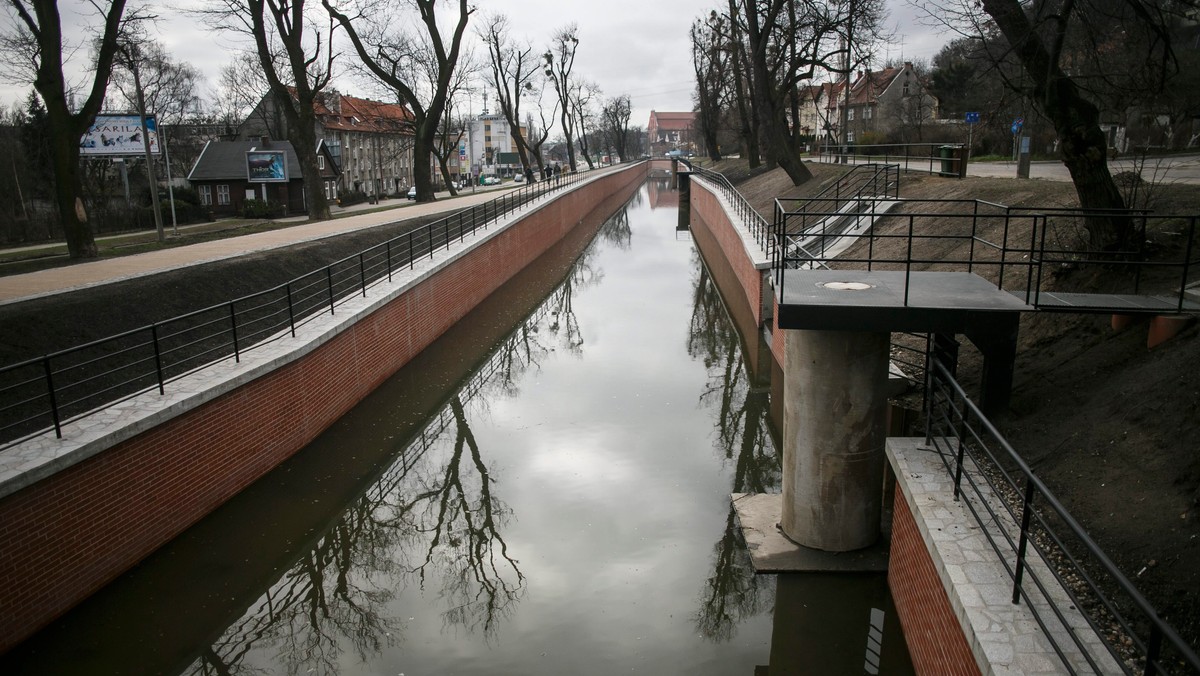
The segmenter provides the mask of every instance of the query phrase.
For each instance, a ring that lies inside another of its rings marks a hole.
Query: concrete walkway
[[[233,237],[128,256],[104,259],[18,275],[0,277],[0,305],[6,304],[148,275],[274,249],[419,217],[454,212],[494,199],[504,191],[482,189],[472,194],[469,190],[455,199],[417,204],[289,227],[267,232]],[[375,208],[379,205],[364,205],[359,210]],[[513,184],[505,184],[502,188],[511,188]]]

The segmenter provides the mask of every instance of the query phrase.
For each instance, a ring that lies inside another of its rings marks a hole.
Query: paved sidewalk
[[[0,277],[0,305],[163,272],[288,246],[391,223],[434,214],[450,213],[494,199],[500,195],[502,191],[482,190],[472,194],[468,192],[452,200],[443,200],[294,226],[273,231],[233,237],[128,256],[93,261],[19,275]]]

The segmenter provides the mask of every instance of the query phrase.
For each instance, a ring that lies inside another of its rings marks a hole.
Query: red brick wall
[[[756,328],[762,326],[762,297],[764,293],[771,293],[769,287],[765,288],[762,272],[756,268],[747,256],[740,234],[731,223],[715,195],[693,182],[690,203],[693,234],[699,242],[709,238],[718,245],[751,309]],[[782,332],[774,325],[772,332],[771,350],[776,361],[781,365],[786,363]],[[729,293],[728,285],[722,284],[723,292]],[[778,316],[777,307],[774,316]]]
[[[103,586],[298,451],[517,272],[564,236],[585,214],[610,195],[644,179],[645,165],[606,178],[560,197],[354,325],[308,355],[0,501],[0,652],[7,650]]]
[[[692,182],[690,204],[693,226],[706,227],[713,238],[717,241],[736,277],[740,282],[740,286],[753,313],[756,326],[761,326],[762,275],[747,256],[739,233],[729,221],[716,195],[699,186],[698,182]]]
[[[943,676],[976,676],[981,673],[969,646],[910,510],[898,486],[896,490],[888,581],[916,673]]]

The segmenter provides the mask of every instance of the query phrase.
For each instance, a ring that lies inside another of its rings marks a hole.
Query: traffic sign
[[[1013,122],[1011,128],[1012,133],[1015,137],[1022,129],[1024,120],[1023,117],[1017,117]]]
[[[965,120],[967,124],[975,124],[979,123],[980,119],[980,112],[965,112]]]

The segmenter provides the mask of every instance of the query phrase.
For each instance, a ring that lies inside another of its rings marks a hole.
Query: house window
[[[325,159],[323,155],[318,155],[317,160],[318,170],[325,170]]]
[[[907,81],[903,84],[902,91],[902,96],[906,97],[910,95],[910,87]]]
[[[872,112],[873,108],[869,107],[864,108],[863,115],[863,119],[871,119],[873,114]]]
[[[220,205],[230,205],[230,194],[228,185],[217,185],[217,203]]]
[[[211,186],[207,185],[201,185],[199,188],[199,194],[201,205],[211,206],[212,202],[212,195]]]
[[[848,108],[847,111],[847,120],[850,121],[854,120],[855,116],[855,110],[852,108]]]

